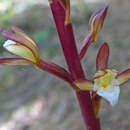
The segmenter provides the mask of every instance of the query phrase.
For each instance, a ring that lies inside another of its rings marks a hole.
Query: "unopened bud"
[[[96,42],[97,41],[98,33],[98,31],[99,33],[102,28],[104,21],[105,18],[107,13],[108,8],[109,7],[105,5],[105,6],[100,9],[94,13],[93,14],[90,19],[89,24],[91,34],[92,32],[93,42]]]

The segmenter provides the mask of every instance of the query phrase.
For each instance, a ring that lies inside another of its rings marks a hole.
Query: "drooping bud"
[[[94,42],[98,41],[97,40],[98,34],[102,28],[104,21],[105,18],[107,13],[108,8],[109,7],[105,5],[105,6],[100,9],[94,13],[93,14],[90,19],[89,24],[90,32],[92,33],[93,41]]]

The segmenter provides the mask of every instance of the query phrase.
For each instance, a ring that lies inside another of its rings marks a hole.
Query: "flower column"
[[[81,80],[85,79],[84,73],[81,65],[77,50],[74,38],[72,27],[70,19],[70,5],[69,0],[49,0],[50,5],[52,12],[56,25],[58,33],[63,50],[64,54],[69,70],[70,71],[72,76],[74,79],[75,80]],[[86,126],[87,130],[100,130],[100,125],[97,119],[96,118],[94,113],[92,104],[89,91],[76,91],[76,93],[80,106],[82,113]]]

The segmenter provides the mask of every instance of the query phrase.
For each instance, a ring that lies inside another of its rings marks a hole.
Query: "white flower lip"
[[[9,40],[5,41],[5,43],[3,45],[4,49],[5,48],[10,45],[14,45],[15,43],[15,42],[11,40]]]
[[[97,91],[97,94],[105,99],[113,106],[115,106],[118,102],[118,100],[120,92],[120,87],[118,86],[113,86],[115,87],[109,86],[107,87],[109,88],[98,87],[95,83],[94,88],[94,90]]]

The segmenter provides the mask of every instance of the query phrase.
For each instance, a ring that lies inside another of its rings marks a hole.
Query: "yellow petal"
[[[106,69],[106,72],[103,74],[102,72],[104,71],[99,71],[94,75],[98,76],[94,79],[94,83],[98,84],[96,85],[102,88],[107,88],[109,86],[115,86],[117,81],[115,77],[116,77],[117,73],[117,71],[115,70]]]
[[[31,50],[28,48],[24,46],[16,44],[15,42],[10,40],[11,41],[7,40],[9,41],[6,41],[4,45],[3,45],[5,49],[9,51],[9,52],[14,54],[15,55],[22,57],[32,62],[36,63],[36,59]]]
[[[89,91],[93,90],[93,83],[91,81],[85,80],[87,81],[75,81],[75,84],[79,89],[84,90],[89,90]]]
[[[21,30],[15,27],[12,27],[12,29],[17,37],[24,43],[22,44],[24,44],[33,50],[33,52],[38,59],[39,57],[38,48],[34,41],[33,41],[31,37],[30,39],[30,36],[25,33]]]
[[[106,72],[101,70],[99,70],[95,73],[94,78],[95,79],[105,75]]]

